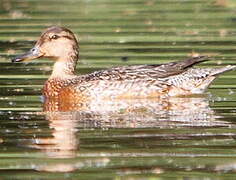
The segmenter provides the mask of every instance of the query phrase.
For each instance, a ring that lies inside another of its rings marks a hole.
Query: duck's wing
[[[158,66],[153,68],[153,71],[157,72],[155,74],[156,79],[157,78],[164,78],[175,75],[179,74],[185,71],[189,68],[196,64],[201,63],[199,62],[207,61],[208,57],[209,56],[197,56],[199,57],[194,57],[180,61],[176,62],[172,62],[164,64]]]
[[[179,74],[185,71],[190,67],[191,67],[196,64],[207,60],[208,56],[198,56],[200,57],[195,57],[184,60],[183,61],[173,62],[157,65],[159,64],[151,65],[139,65],[127,66],[111,68],[106,70],[98,71],[92,73],[87,76],[88,80],[122,80],[141,79],[153,79],[164,78],[175,75]]]

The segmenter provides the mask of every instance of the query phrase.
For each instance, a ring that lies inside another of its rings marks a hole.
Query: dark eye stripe
[[[68,39],[73,40],[73,38],[69,36],[65,36],[67,35],[63,36],[61,36]]]
[[[73,40],[73,38],[69,36],[65,36],[67,35],[63,36],[54,35],[49,39],[54,39],[54,40],[59,38],[62,37],[72,40]]]

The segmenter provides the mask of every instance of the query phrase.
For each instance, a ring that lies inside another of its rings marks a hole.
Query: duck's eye
[[[55,35],[51,36],[51,39],[58,39],[60,37],[58,35]]]

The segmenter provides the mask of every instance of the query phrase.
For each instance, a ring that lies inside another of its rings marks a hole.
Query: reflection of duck
[[[27,140],[21,141],[19,145],[23,146],[38,149],[46,156],[55,159],[44,163],[36,163],[34,168],[39,171],[62,172],[70,172],[84,168],[97,167],[109,167],[111,159],[110,156],[116,154],[117,150],[112,146],[110,150],[101,153],[100,145],[96,143],[112,142],[117,142],[122,144],[121,137],[123,137],[126,144],[130,139],[143,137],[150,138],[156,137],[157,142],[161,138],[168,140],[187,138],[191,139],[193,134],[185,133],[177,134],[173,133],[177,129],[185,126],[198,127],[232,127],[232,123],[228,123],[225,121],[217,120],[215,113],[209,106],[208,99],[203,97],[191,97],[177,98],[174,97],[165,99],[167,102],[159,102],[152,99],[129,99],[127,103],[129,107],[124,110],[115,111],[115,108],[107,109],[98,108],[92,111],[66,112],[49,112],[39,113],[49,121],[50,133],[46,133],[42,135],[42,131],[39,131],[39,135],[35,134],[32,141],[32,136]],[[113,131],[104,133],[99,130],[92,131],[97,128],[101,128],[107,130],[107,128],[126,128],[126,130]],[[125,155],[130,156],[126,149],[118,152],[122,154],[117,157]],[[120,100],[117,107],[121,107],[122,102],[126,106],[125,100]],[[92,142],[92,146],[88,145],[87,142]],[[131,128],[137,128],[135,131]],[[99,136],[99,140],[95,139]],[[107,156],[103,155],[107,152]],[[121,148],[126,147],[121,145]],[[83,133],[79,130],[82,129]],[[174,131],[169,129],[175,129]],[[161,132],[159,135],[159,129]],[[79,148],[81,146],[81,152]],[[67,161],[65,158],[69,158]],[[28,133],[27,128],[25,128]]]
[[[48,137],[44,137],[36,138],[35,141],[29,142],[31,143],[26,145],[29,147],[43,150],[49,157],[68,158],[75,157],[76,155],[76,151],[78,150],[79,146],[79,138],[77,135],[77,122],[72,114],[67,114],[59,113],[61,114],[52,113],[48,113],[46,117],[46,118],[49,122],[50,129],[52,129],[52,136]]]
[[[209,102],[207,98],[201,97],[195,97],[177,98],[171,97],[173,98],[168,98],[159,102],[153,99],[137,99],[113,101],[103,101],[103,107],[101,107],[101,104],[97,106],[91,105],[92,107],[88,108],[92,111],[66,112],[59,112],[49,113],[52,119],[53,115],[68,117],[65,119],[72,119],[77,121],[79,127],[96,128],[143,128],[158,127],[160,128],[173,127],[173,128],[185,126],[207,126],[228,126],[226,122],[222,121],[218,121],[214,111],[209,107]]]
[[[37,171],[60,172],[69,172],[84,168],[100,166],[100,167],[105,166],[109,163],[110,159],[109,157],[84,158],[80,158],[79,148],[80,144],[79,135],[79,119],[77,119],[73,112],[48,112],[44,114],[40,113],[40,115],[45,115],[46,120],[48,120],[51,134],[47,136],[47,132],[45,135],[37,137],[37,134],[33,141],[30,137],[30,139],[20,143],[24,145],[24,146],[36,149],[38,149],[43,152],[44,156],[43,157],[53,158],[54,160],[43,163],[35,164],[35,168]]]
[[[69,108],[59,108],[58,102],[55,108],[45,110],[68,110],[81,109],[84,103],[90,102],[94,99],[109,99],[132,98],[163,97],[182,95],[186,95],[198,93],[202,93],[216,77],[219,74],[232,69],[236,66],[227,66],[220,68],[207,68],[203,69],[197,68],[192,68],[192,66],[206,60],[205,56],[194,57],[183,61],[175,62],[159,65],[138,65],[112,68],[107,70],[99,71],[90,74],[78,76],[75,75],[75,70],[79,54],[78,47],[78,43],[73,33],[69,29],[54,26],[47,29],[42,34],[34,47],[28,52],[13,59],[13,62],[34,59],[42,57],[47,57],[56,60],[51,76],[47,81],[44,87],[44,94],[47,99],[52,98],[56,101],[64,102],[64,106],[72,106]]]
[[[114,101],[109,108],[107,103],[104,108],[98,108],[91,111],[67,112],[47,112],[43,113],[48,121],[50,128],[52,131],[52,136],[48,137],[41,137],[35,138],[35,142],[30,140],[25,146],[41,149],[48,157],[67,158],[75,157],[79,147],[79,128],[89,128],[87,129],[96,128],[149,128],[153,127],[158,128],[165,128],[169,127],[173,128],[187,126],[197,127],[228,126],[227,122],[217,120],[214,111],[209,106],[208,98],[200,97],[189,97],[187,98],[167,98],[166,101],[159,102],[152,99],[137,99],[127,100]]]

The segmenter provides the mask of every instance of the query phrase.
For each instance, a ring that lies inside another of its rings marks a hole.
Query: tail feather
[[[236,66],[234,65],[228,65],[226,66],[221,68],[217,68],[213,69],[213,70],[210,75],[211,76],[216,76],[225,72],[230,71],[236,69]]]
[[[224,67],[218,68],[212,69],[212,70],[208,77],[203,80],[200,84],[191,90],[192,93],[194,94],[194,93],[198,94],[199,93],[203,93],[210,85],[216,78],[217,75],[224,73],[228,71],[230,71],[234,69],[236,69],[236,66],[234,65],[229,65]]]
[[[231,70],[236,69],[236,65],[229,65],[224,67],[218,68],[191,68],[184,73],[176,75],[177,76],[169,76],[168,81],[173,87],[169,93],[172,96],[180,95],[199,94],[203,93],[217,77],[218,75]]]

